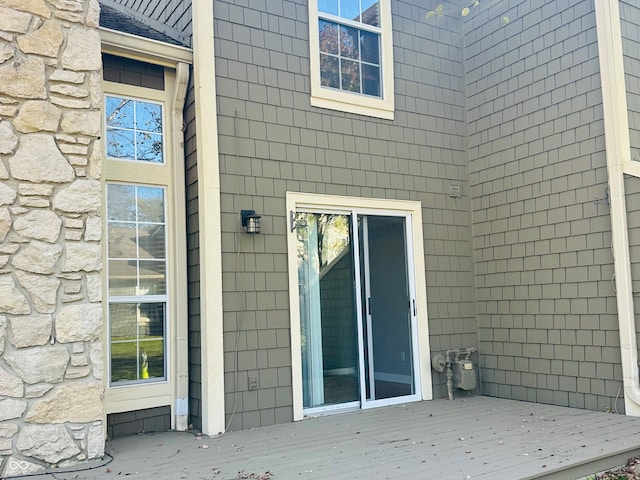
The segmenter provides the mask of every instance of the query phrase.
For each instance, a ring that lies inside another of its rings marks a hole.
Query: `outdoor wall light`
[[[244,228],[246,233],[253,234],[260,234],[260,220],[261,216],[256,214],[254,210],[241,210],[241,223]]]

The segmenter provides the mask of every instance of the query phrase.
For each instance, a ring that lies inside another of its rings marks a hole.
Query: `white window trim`
[[[426,290],[422,219],[422,207],[421,202],[312,194],[293,192],[286,192],[286,212],[301,210],[329,211],[358,210],[373,212],[385,212],[394,211],[410,214],[412,218],[413,264],[415,275],[415,283],[417,310],[417,329],[421,395],[422,400],[431,400],[433,397],[427,307]],[[298,294],[297,237],[288,224],[287,229],[290,313],[293,416],[294,421],[302,420],[304,416],[300,323],[300,308]]]
[[[320,56],[318,20],[319,16],[317,4],[319,0],[309,0],[309,33],[310,55],[311,93],[310,101],[312,106],[392,120],[394,119],[394,74],[392,18],[390,0],[379,0],[381,31],[381,72],[382,94],[381,98],[329,88],[322,86],[320,80]]]
[[[187,310],[186,237],[184,170],[182,115],[189,74],[188,64],[180,62],[174,65],[175,72],[165,71],[165,90],[158,90],[104,81],[102,85],[105,94],[125,96],[163,103],[163,138],[166,163],[158,164],[104,158],[103,183],[118,182],[166,186],[166,221],[169,226],[167,233],[167,254],[168,298],[166,302],[166,380],[144,384],[118,385],[110,386],[109,367],[109,345],[105,345],[105,413],[115,413],[169,405],[171,409],[171,429],[186,430],[188,426],[188,348],[187,344],[188,328],[186,318]],[[105,320],[109,303],[107,291],[108,280],[106,276],[103,283]],[[109,324],[108,319],[104,324],[106,339],[108,335]],[[106,259],[106,246],[103,254]]]

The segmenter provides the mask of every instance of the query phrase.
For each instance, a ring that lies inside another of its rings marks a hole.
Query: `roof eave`
[[[189,48],[170,44],[102,27],[98,28],[102,44],[102,51],[106,53],[152,63],[168,67],[174,67],[179,63],[193,64],[193,51]]]

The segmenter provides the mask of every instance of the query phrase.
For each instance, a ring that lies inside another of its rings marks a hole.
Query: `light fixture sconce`
[[[246,233],[253,234],[260,234],[260,220],[261,216],[256,214],[254,210],[241,210],[241,223],[244,228]]]

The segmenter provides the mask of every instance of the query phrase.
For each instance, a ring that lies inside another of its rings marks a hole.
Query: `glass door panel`
[[[414,347],[416,340],[413,278],[409,263],[411,248],[407,234],[410,229],[410,216],[366,215],[347,213],[296,213],[296,228],[303,395],[303,407],[308,413],[336,408],[375,406],[418,399]]]
[[[414,395],[416,392],[413,362],[412,317],[412,306],[413,298],[408,266],[406,230],[406,217],[368,215],[359,219],[359,240],[361,263],[363,304],[365,357],[367,386],[364,401],[370,401]]]
[[[349,215],[298,213],[297,218],[298,272],[300,305],[303,388],[303,405],[305,409],[359,401],[358,354],[358,344],[353,283],[354,273],[350,220]]]

